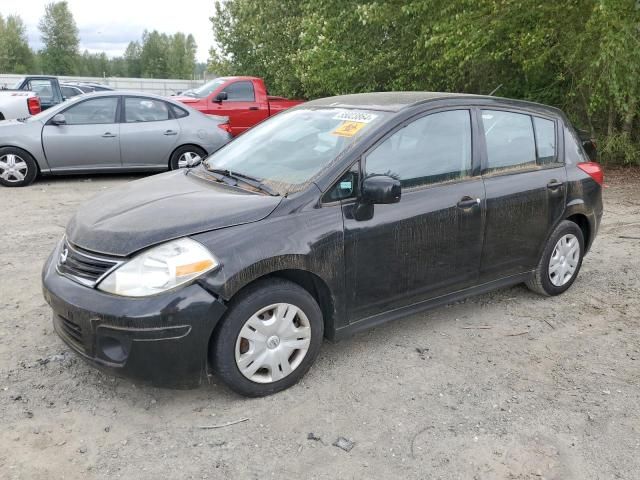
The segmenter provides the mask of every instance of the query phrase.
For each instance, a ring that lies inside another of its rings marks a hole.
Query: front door
[[[345,274],[349,297],[350,323],[378,314],[470,286],[477,278],[482,247],[484,188],[481,178],[473,175],[472,132],[471,112],[465,108],[432,113],[410,122],[388,136],[365,156],[363,164],[364,175],[385,174],[401,179],[402,197],[398,204],[375,205],[371,218],[357,218],[357,200],[343,203],[343,211],[345,230]]]
[[[168,104],[161,100],[145,97],[126,96],[124,100],[124,120],[120,127],[120,143],[122,162],[123,167],[169,167],[169,156],[177,145],[180,132],[180,124],[172,115]]]
[[[61,112],[65,118],[66,124],[60,125],[53,125],[50,120],[43,128],[42,138],[44,150],[48,163],[52,171],[67,169],[92,169],[120,167],[119,125],[117,118],[119,96],[99,97],[82,101]]]
[[[263,120],[269,116],[269,108],[268,103],[256,101],[256,94],[253,83],[248,80],[241,80],[228,84],[222,88],[227,95],[227,99],[219,102],[215,101],[216,92],[213,94],[210,107],[206,112],[212,114],[229,117],[231,132],[234,136],[239,134]],[[262,96],[266,97],[266,91]]]
[[[532,270],[538,262],[542,248],[552,229],[561,217],[564,210],[566,191],[566,171],[564,165],[557,160],[558,130],[555,119],[534,116],[521,112],[495,110],[481,110],[481,116],[486,146],[486,157],[484,161],[483,172],[487,201],[485,237],[481,266],[481,281],[488,281]]]

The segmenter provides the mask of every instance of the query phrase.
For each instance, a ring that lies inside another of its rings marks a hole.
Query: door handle
[[[475,199],[468,196],[464,196],[457,204],[457,207],[461,209],[469,209],[480,205],[481,201],[480,198],[475,198]]]
[[[117,135],[110,133],[112,132],[106,132],[101,136],[104,138],[115,138],[116,136]]]
[[[563,186],[563,183],[553,179],[547,184],[547,188],[552,190],[560,188]]]
[[[254,107],[249,107],[248,110],[257,110],[260,108],[256,106],[252,106]]]
[[[177,135],[177,132],[172,130],[166,130],[164,133],[164,135],[169,136],[173,135]]]

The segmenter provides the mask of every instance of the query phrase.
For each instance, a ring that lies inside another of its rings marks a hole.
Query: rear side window
[[[482,110],[482,119],[486,142],[487,152],[487,172],[500,171],[528,167],[536,165],[536,151],[532,121],[530,115],[502,111]]]
[[[161,121],[169,119],[169,111],[168,106],[165,102],[155,99],[140,97],[125,97],[125,122],[130,123],[138,122]]]
[[[418,119],[394,133],[375,148],[366,158],[366,175],[389,175],[400,180],[404,187],[412,187],[445,181],[456,180],[469,176],[471,169],[471,131],[470,112],[466,110],[455,110],[431,114]]]
[[[556,162],[556,141],[555,122],[537,117],[533,117],[536,138],[536,142],[538,157],[538,164],[543,165]]]
[[[175,118],[182,118],[187,116],[190,114],[186,110],[174,105],[171,105],[171,109],[173,114]]]
[[[582,147],[576,134],[570,128],[564,127],[564,139],[565,161],[568,165],[575,165],[582,162],[588,162],[589,160]]]
[[[254,90],[253,83],[249,81],[240,81],[231,84],[224,88],[224,90],[227,94],[227,101],[255,101],[255,95]]]

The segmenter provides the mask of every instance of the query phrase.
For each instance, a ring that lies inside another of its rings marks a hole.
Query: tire
[[[321,310],[314,298],[306,290],[294,283],[276,278],[268,278],[257,282],[234,298],[224,318],[214,334],[210,352],[210,360],[215,372],[228,387],[239,394],[250,397],[266,396],[291,387],[303,377],[317,357],[322,342],[324,326]],[[278,312],[289,314],[278,316]],[[258,312],[264,312],[258,317]]]
[[[545,247],[540,260],[531,279],[526,282],[527,287],[533,291],[545,296],[556,296],[568,290],[577,277],[581,267],[584,253],[584,236],[579,226],[572,221],[564,220],[558,225],[550,236]],[[564,245],[560,244],[561,240],[565,241]]]
[[[38,169],[37,164],[32,156],[25,151],[14,147],[4,147],[0,149],[0,185],[8,187],[21,187],[29,185],[34,181],[38,173]]]
[[[184,164],[182,163],[190,160],[187,158],[182,158],[185,156],[189,156],[190,153],[192,157],[192,161],[197,160],[196,156],[202,161],[208,154],[201,148],[194,145],[185,145],[176,149],[173,153],[170,159],[169,166],[170,170],[175,170],[181,168],[186,168],[192,165]]]

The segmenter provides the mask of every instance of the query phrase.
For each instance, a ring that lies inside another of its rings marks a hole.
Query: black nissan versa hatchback
[[[106,192],[83,206],[68,224],[65,234],[43,267],[44,296],[54,311],[54,327],[63,340],[87,361],[110,372],[175,387],[192,387],[206,379],[210,368],[232,389],[249,397],[270,394],[293,385],[311,366],[325,337],[335,340],[369,327],[474,294],[523,282],[542,295],[557,295],[570,288],[596,235],[602,214],[602,171],[597,163],[589,162],[571,125],[560,110],[542,105],[500,98],[452,94],[407,92],[349,95],[312,101],[277,115],[239,137],[194,168],[149,177]]]

